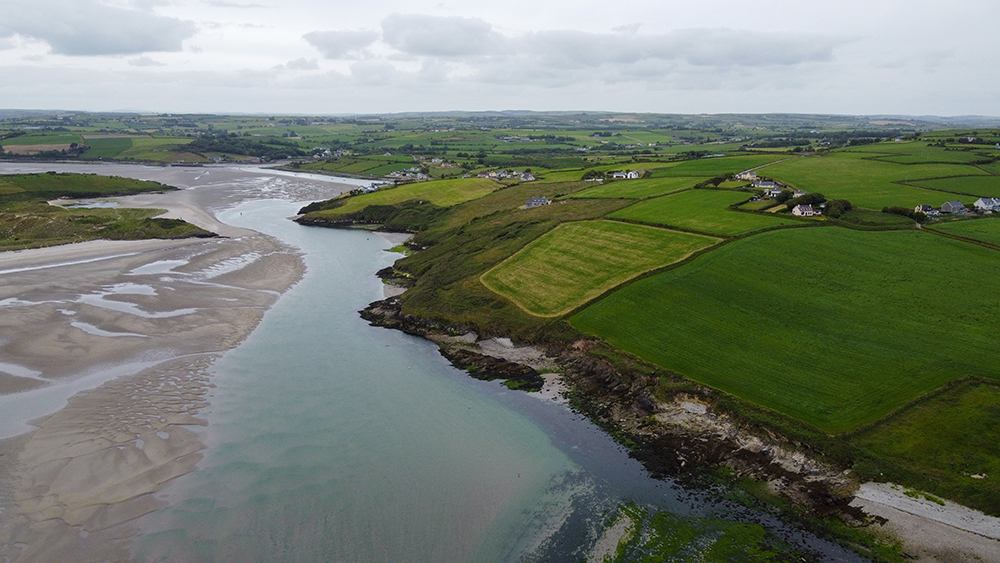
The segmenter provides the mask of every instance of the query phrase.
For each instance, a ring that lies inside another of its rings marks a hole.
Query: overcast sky
[[[453,110],[597,110],[672,113],[775,112],[1000,116],[1000,46],[996,40],[1000,6],[998,0],[651,1],[533,0],[447,1],[235,0],[0,0],[0,108],[329,114]]]

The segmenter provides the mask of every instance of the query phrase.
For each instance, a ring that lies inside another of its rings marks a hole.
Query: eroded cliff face
[[[590,352],[599,342],[585,338],[568,345],[552,344],[543,347],[517,347],[505,339],[480,339],[469,327],[449,326],[403,314],[399,297],[374,302],[360,314],[373,325],[396,329],[435,341],[452,364],[480,379],[505,379],[513,383],[507,386],[536,392],[545,380],[538,371],[559,375],[573,406],[628,446],[632,454],[655,476],[675,478],[694,485],[713,483],[722,467],[729,475],[761,481],[773,493],[790,500],[799,511],[811,516],[836,515],[853,525],[861,525],[871,520],[861,511],[849,506],[858,484],[850,472],[826,464],[804,448],[767,431],[743,427],[713,405],[711,390],[687,384],[686,391],[657,399],[658,375],[637,369],[622,370]],[[495,346],[496,340],[505,340],[510,346]]]

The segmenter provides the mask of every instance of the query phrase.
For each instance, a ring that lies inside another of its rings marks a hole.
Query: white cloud
[[[146,56],[142,56],[128,61],[128,64],[132,66],[144,67],[159,66],[166,66],[162,63],[154,60]]]
[[[184,40],[194,35],[196,28],[192,22],[158,15],[148,12],[107,6],[94,0],[5,0],[0,6],[0,39],[18,35],[47,42],[53,53],[78,56],[139,54],[147,52],[180,51]]]
[[[306,41],[315,47],[328,59],[341,59],[370,45],[378,39],[379,35],[375,32],[365,31],[313,31],[302,36]]]

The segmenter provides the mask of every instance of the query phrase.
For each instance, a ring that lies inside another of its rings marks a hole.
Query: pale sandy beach
[[[267,309],[302,276],[305,267],[298,251],[271,237],[221,223],[211,213],[264,194],[254,190],[217,189],[209,187],[117,199],[122,206],[167,208],[166,216],[181,218],[223,236],[212,239],[128,241],[99,241],[0,254],[0,512],[0,561],[127,561],[130,557],[125,539],[133,534],[129,522],[162,506],[153,496],[166,482],[195,469],[203,448],[198,429],[206,423],[198,414],[205,408],[212,364],[224,352],[238,345],[259,323]],[[305,186],[305,194],[289,193],[288,184],[255,177],[253,185],[286,187],[277,196],[291,199],[328,197],[351,186]],[[163,171],[177,175],[187,171]]]

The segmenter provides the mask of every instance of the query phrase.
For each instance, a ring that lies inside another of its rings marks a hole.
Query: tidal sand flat
[[[100,241],[0,254],[0,561],[129,560],[125,539],[135,534],[130,522],[164,505],[152,495],[166,483],[195,469],[205,447],[201,436],[212,364],[226,351],[236,346],[257,326],[266,311],[305,271],[298,249],[251,230],[228,226],[216,220],[212,213],[266,192],[292,199],[319,190],[330,196],[351,186],[290,181],[248,171],[219,170],[214,186],[206,170],[191,178],[182,171],[119,167],[124,175],[170,175],[185,191],[119,199],[124,206],[160,208],[223,236],[215,239]]]

